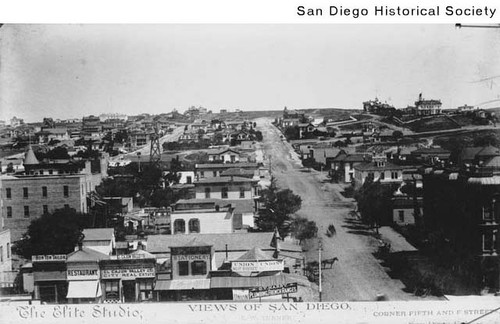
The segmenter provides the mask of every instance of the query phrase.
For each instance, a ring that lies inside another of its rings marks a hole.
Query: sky
[[[104,113],[124,113],[130,115],[144,113],[156,114],[170,112],[175,108],[181,112],[192,106],[203,106],[217,113],[220,109],[263,110],[326,108],[362,109],[362,102],[376,97],[399,108],[412,105],[421,92],[426,99],[440,99],[445,109],[467,104],[485,108],[500,107],[500,29],[472,28],[457,29],[452,24],[304,24],[288,25],[232,24],[92,25],[3,25],[0,29],[0,121],[16,116],[30,122],[40,121],[45,117],[64,119]]]

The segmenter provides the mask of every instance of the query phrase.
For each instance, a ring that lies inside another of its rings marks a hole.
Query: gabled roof
[[[109,256],[103,253],[90,249],[84,247],[82,250],[77,250],[71,253],[67,256],[67,262],[91,262],[93,261],[97,262],[97,261],[110,258]]]
[[[85,235],[83,242],[87,241],[106,240],[112,240],[112,239],[114,235],[114,228],[90,228],[82,230],[84,235]]]
[[[247,261],[254,260],[269,260],[273,259],[273,257],[267,253],[266,253],[259,248],[258,247],[254,247],[237,259],[238,260],[242,261],[243,260],[249,260]]]

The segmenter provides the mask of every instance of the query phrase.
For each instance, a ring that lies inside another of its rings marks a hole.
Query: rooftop
[[[213,246],[215,251],[224,251],[227,245],[228,250],[232,250],[247,251],[253,247],[257,247],[263,249],[271,249],[271,243],[274,233],[272,232],[264,233],[261,232],[257,233],[237,233],[215,234],[193,234],[159,235],[149,236],[147,242],[147,251],[153,253],[164,253],[168,251],[171,246],[183,246],[196,239],[205,244]]]
[[[85,234],[84,241],[107,240],[112,240],[112,239],[114,235],[114,228],[92,228],[88,229],[84,229],[83,232],[84,236]]]

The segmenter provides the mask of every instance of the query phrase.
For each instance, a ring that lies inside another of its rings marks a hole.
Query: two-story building
[[[403,171],[409,169],[415,169],[411,166],[401,165],[397,165],[391,162],[388,162],[386,156],[374,156],[371,162],[367,162],[354,166],[354,177],[356,186],[361,186],[366,180],[366,179],[370,178],[374,181],[379,181],[382,183],[403,183]]]

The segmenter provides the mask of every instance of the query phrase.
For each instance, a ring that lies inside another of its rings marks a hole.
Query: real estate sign
[[[272,286],[264,288],[253,288],[249,290],[250,298],[259,298],[269,296],[286,294],[291,293],[296,293],[298,288],[297,287],[297,283],[290,283],[292,284],[288,284],[279,286]]]
[[[283,260],[258,260],[256,261],[233,261],[231,264],[231,270],[237,272],[252,272],[273,271],[280,271],[284,270],[284,264]]]

